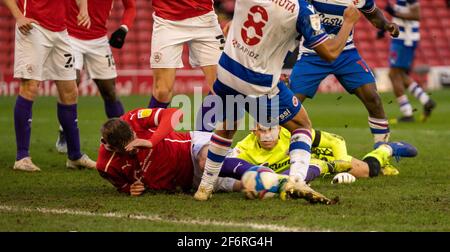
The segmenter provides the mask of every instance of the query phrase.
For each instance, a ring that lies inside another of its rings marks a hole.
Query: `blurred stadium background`
[[[421,8],[421,37],[420,46],[415,59],[413,75],[418,82],[429,89],[437,89],[443,86],[450,87],[450,0],[420,0]],[[126,45],[120,50],[112,49],[119,72],[117,87],[119,94],[123,95],[136,94],[150,94],[152,81],[149,59],[150,54],[152,30],[152,9],[150,0],[137,0],[137,17],[133,29],[128,33]],[[357,48],[377,76],[379,91],[386,91],[391,90],[387,74],[389,45],[390,37],[386,36],[382,39],[376,39],[377,30],[365,19],[362,17],[356,28],[355,37]],[[4,5],[0,5],[0,96],[9,96],[16,95],[18,90],[18,82],[12,78],[14,51],[14,20]],[[188,50],[184,50],[183,59],[185,67],[178,74],[175,92],[180,93],[189,93],[193,91],[193,87],[203,85],[203,78],[201,72],[191,68],[188,62]],[[234,0],[215,0],[215,8],[222,26],[233,16]],[[119,26],[123,8],[121,2],[117,1],[112,11],[111,19],[108,24],[110,33]],[[330,75],[321,86],[320,91],[325,92],[344,91]],[[86,79],[80,87],[81,95],[96,95],[97,91],[94,85]],[[49,83],[42,86],[42,95],[53,95],[54,91]],[[386,6],[387,0],[376,0],[377,5],[382,9]]]

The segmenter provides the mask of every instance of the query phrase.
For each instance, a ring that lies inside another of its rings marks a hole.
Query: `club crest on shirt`
[[[150,117],[152,113],[152,109],[141,109],[140,111],[139,109],[137,116],[139,119],[143,118]]]
[[[311,27],[312,27],[314,31],[320,31],[321,29],[321,20],[319,15],[317,14],[312,14],[314,15],[310,15],[310,19]]]

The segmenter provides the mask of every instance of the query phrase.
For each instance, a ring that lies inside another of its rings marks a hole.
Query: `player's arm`
[[[324,42],[319,44],[312,48],[322,58],[330,62],[335,60],[340,54],[343,50],[345,46],[349,36],[353,29],[354,24],[359,20],[360,14],[357,8],[353,6],[350,6],[345,9],[344,14],[344,19],[343,24],[338,34],[334,38],[325,40]]]
[[[91,23],[88,11],[88,4],[87,0],[76,0],[77,5],[79,9],[79,13],[77,16],[77,23],[80,27],[81,26],[85,27],[89,29],[91,24]]]
[[[174,131],[174,129],[180,122],[183,116],[182,111],[176,108],[170,108],[166,109],[139,109],[131,112],[131,114],[135,113],[132,120],[136,121],[142,128],[148,129],[152,128],[157,127],[150,140],[142,139],[137,139],[133,140],[130,144],[125,147],[126,151],[138,147],[151,148],[156,145],[169,134]]]
[[[117,48],[122,48],[128,31],[130,30],[133,25],[136,15],[136,1],[134,0],[122,0],[122,1],[124,8],[124,12],[122,18],[122,23],[120,27],[114,32],[111,35],[109,42],[112,47]]]
[[[407,1],[412,4],[407,12],[397,12],[392,6],[388,4],[385,9],[391,16],[397,17],[402,19],[409,20],[419,21],[420,19],[420,6],[418,1],[414,0]]]
[[[381,10],[378,8],[376,6],[374,10],[370,12],[361,11],[367,19],[371,22],[373,26],[383,31],[386,31],[390,33],[392,37],[398,37],[399,35],[399,28],[397,24],[388,21]]]
[[[16,2],[16,0],[3,0],[4,3],[11,13],[16,20],[17,25],[20,32],[25,35],[29,33],[29,32],[33,27],[32,28],[32,23],[34,23],[38,24],[39,23],[35,20],[30,18],[25,17],[20,10]]]

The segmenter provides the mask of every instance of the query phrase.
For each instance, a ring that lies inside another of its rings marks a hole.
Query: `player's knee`
[[[63,104],[73,104],[77,103],[78,93],[78,89],[75,85],[74,88],[67,89],[62,92],[59,93],[60,102]]]
[[[368,157],[363,160],[363,161],[367,163],[369,168],[369,177],[375,177],[379,175],[381,168],[380,162],[375,158],[373,157]]]
[[[31,80],[22,80],[19,90],[19,95],[29,100],[34,100],[38,94],[39,88],[39,82],[38,82]]]

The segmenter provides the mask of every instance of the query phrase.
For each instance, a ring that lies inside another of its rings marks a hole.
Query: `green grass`
[[[361,179],[350,185],[331,185],[329,177],[313,181],[313,187],[326,195],[340,197],[341,203],[333,206],[311,205],[302,200],[283,202],[277,199],[258,201],[245,200],[240,193],[218,193],[209,202],[195,202],[190,194],[148,194],[135,198],[117,192],[93,170],[75,171],[64,168],[65,156],[55,152],[54,144],[57,136],[56,97],[41,97],[34,103],[31,154],[35,163],[41,167],[42,172],[33,174],[12,171],[12,167],[15,157],[13,110],[15,97],[0,97],[0,231],[217,231],[255,231],[247,226],[227,227],[215,225],[203,225],[175,222],[180,220],[205,219],[238,223],[255,223],[276,225],[306,230],[363,231],[450,231],[450,90],[435,91],[432,96],[439,104],[430,121],[424,124],[391,125],[391,139],[408,141],[418,147],[419,155],[413,159],[404,159],[397,165],[401,174],[396,177],[380,177],[372,179]],[[372,148],[372,138],[367,125],[367,114],[364,108],[354,96],[343,94],[323,94],[305,103],[315,128],[325,130],[345,136],[350,154],[361,157]],[[105,119],[102,100],[98,97],[81,97],[79,105],[79,123],[83,151],[95,159],[99,143],[99,128]],[[39,208],[76,210],[96,214],[109,213],[157,216],[162,220],[155,221],[126,218],[109,218],[98,216],[79,216],[68,214],[42,213],[34,210]],[[389,116],[394,117],[399,114],[398,107],[392,94],[382,94],[384,105]],[[147,105],[148,97],[122,97],[127,109]],[[417,117],[422,107],[414,101],[413,106],[418,108]],[[5,210],[6,206],[15,208],[11,210]],[[237,137],[242,137],[245,132],[241,132]]]

